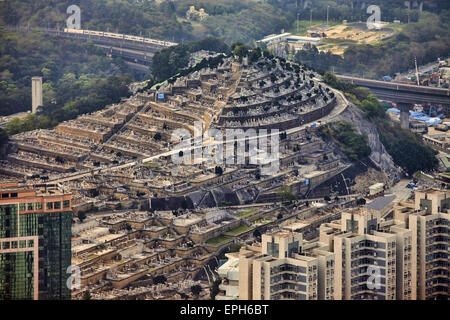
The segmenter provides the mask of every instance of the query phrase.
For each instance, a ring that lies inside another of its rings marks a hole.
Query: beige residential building
[[[415,210],[426,210],[426,214],[430,214],[447,213],[447,210],[450,209],[450,191],[443,191],[436,189],[428,189],[423,191],[417,191],[415,194]]]
[[[261,244],[241,247],[238,263],[234,262],[233,266],[239,269],[239,300],[288,299],[309,300],[313,299],[328,300],[387,300],[448,299],[450,278],[448,254],[449,242],[450,216],[448,209],[450,205],[450,192],[431,189],[416,192],[415,200],[395,205],[391,219],[383,218],[387,213],[366,208],[358,208],[341,214],[341,219],[320,225],[320,237],[314,241],[304,241],[300,233],[282,231],[263,235]]]
[[[239,296],[240,300],[317,300],[319,297],[319,259],[315,256],[307,254],[302,254],[302,234],[284,231],[280,231],[272,234],[264,234],[262,237],[262,242],[260,247],[254,246],[248,246],[241,248],[239,259]]]
[[[450,269],[448,254],[450,240],[449,236],[450,222],[450,214],[448,213],[450,201],[450,191],[442,191],[435,189],[430,189],[416,193],[414,204],[410,203],[403,203],[396,207],[394,219],[403,220],[408,225],[408,229],[412,231],[412,255],[416,258],[411,260],[415,271],[415,285],[417,292],[417,299],[423,300],[448,299],[449,295]]]
[[[335,283],[334,279],[335,275],[335,255],[327,244],[321,243],[317,241],[311,242],[304,242],[303,247],[303,254],[315,257],[317,257],[318,261],[318,296],[319,300],[334,300],[335,289]]]
[[[404,224],[393,221],[386,223],[381,221],[379,213],[364,208],[342,213],[340,222],[327,223],[320,226],[320,242],[329,244],[333,249],[336,261],[334,281],[335,281],[335,300],[385,300],[412,299],[412,265],[410,261],[410,252],[405,250],[404,246],[411,242],[411,232],[404,228]],[[396,283],[399,278],[404,279],[401,283]]]

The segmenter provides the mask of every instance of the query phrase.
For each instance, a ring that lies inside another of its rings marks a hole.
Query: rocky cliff
[[[337,121],[342,120],[348,121],[354,124],[358,133],[366,135],[368,138],[368,144],[372,151],[369,157],[375,165],[379,167],[379,169],[390,176],[400,173],[400,169],[395,165],[391,156],[387,152],[384,146],[381,142],[377,128],[365,115],[363,111],[353,104],[350,104],[345,111],[335,118]]]

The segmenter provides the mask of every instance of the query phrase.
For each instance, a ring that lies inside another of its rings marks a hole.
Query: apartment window
[[[38,202],[36,202],[35,205],[35,210],[41,210],[42,208],[42,203]]]
[[[288,244],[288,256],[291,257],[293,253],[297,253],[299,252],[298,247],[299,249],[299,242],[297,241],[293,242]]]
[[[61,202],[54,202],[54,209],[61,209]]]
[[[9,194],[7,193],[3,193],[2,196],[2,198],[8,198],[9,196]]]
[[[21,210],[19,211],[25,211],[26,209],[26,204],[24,203],[20,203],[19,209]]]
[[[278,257],[279,253],[279,245],[276,243],[270,242],[268,243],[267,244],[267,248],[268,254],[274,257]]]
[[[52,210],[53,208],[53,202],[47,202],[46,205],[46,209],[48,210]]]
[[[64,200],[63,203],[63,208],[69,208],[70,206],[70,200]]]
[[[28,203],[27,206],[27,210],[33,210],[33,203]]]

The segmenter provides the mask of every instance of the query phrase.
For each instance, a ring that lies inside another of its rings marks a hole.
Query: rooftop
[[[286,238],[293,237],[298,235],[298,233],[287,231],[278,231],[269,235],[271,236],[281,238]]]
[[[372,201],[364,207],[370,210],[382,210],[392,202],[396,197],[395,195],[389,195],[383,197],[377,198]]]

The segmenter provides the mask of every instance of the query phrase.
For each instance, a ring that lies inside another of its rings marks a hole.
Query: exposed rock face
[[[252,186],[248,188],[244,188],[236,191],[236,194],[241,204],[245,204],[253,202],[256,198],[258,194],[258,190],[253,186]]]
[[[366,135],[368,138],[368,144],[372,151],[369,157],[373,162],[376,165],[384,172],[391,176],[400,173],[400,169],[395,165],[391,156],[387,152],[383,144],[381,143],[378,131],[375,125],[367,119],[363,111],[351,103],[348,108],[335,119],[338,120],[345,120],[354,124],[358,133]]]
[[[194,207],[192,200],[188,197],[182,196],[179,197],[155,198],[151,198],[151,208],[158,210],[167,211],[172,210],[176,210],[181,208],[181,203],[186,200],[187,208],[189,209],[193,209]]]
[[[208,207],[213,207],[220,206],[226,203],[230,205],[238,205],[245,204],[253,202],[256,198],[258,194],[257,189],[253,186],[234,191],[227,187],[218,187],[213,189],[209,191],[197,191],[190,194],[187,196],[191,199],[195,206],[198,206],[203,208]]]
[[[194,205],[194,207],[198,206],[201,202],[206,193],[206,191],[202,190],[198,190],[193,192],[189,194],[188,195],[188,196],[192,201]]]

